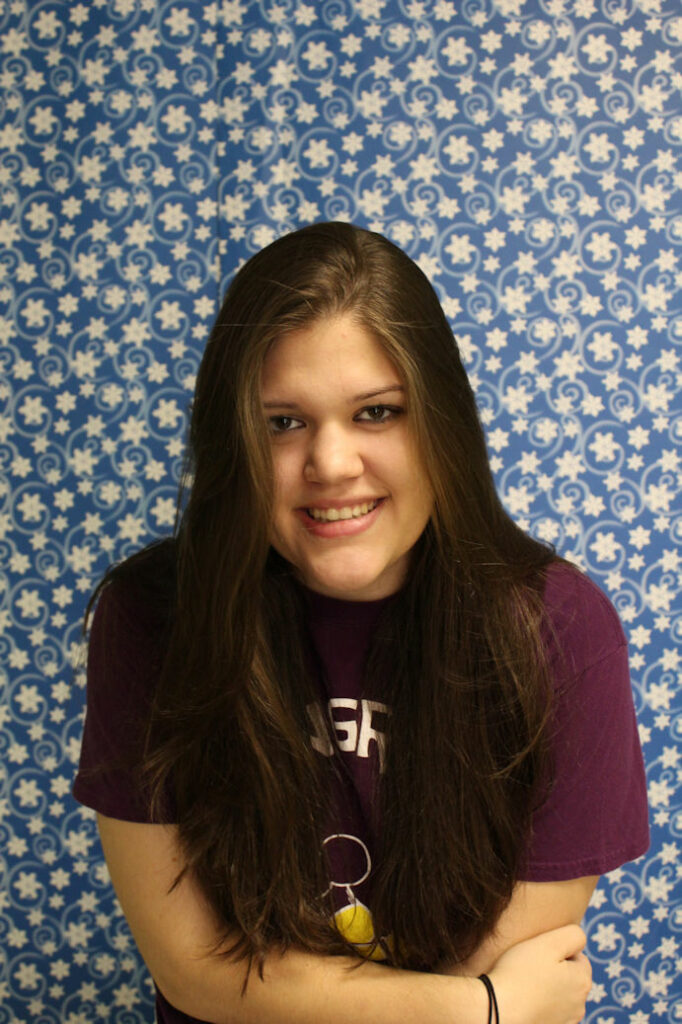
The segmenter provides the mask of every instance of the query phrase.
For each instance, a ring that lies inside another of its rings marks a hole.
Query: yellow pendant
[[[350,942],[355,946],[361,954],[372,960],[386,960],[386,955],[380,945],[370,951],[375,938],[373,920],[370,910],[361,902],[356,900],[335,912],[334,919],[337,930]]]

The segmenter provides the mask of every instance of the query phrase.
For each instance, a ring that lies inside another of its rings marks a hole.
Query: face
[[[430,483],[413,439],[405,393],[400,376],[377,340],[347,316],[322,321],[277,339],[265,359],[261,387],[263,407],[270,427],[275,484],[275,503],[271,544],[298,572],[299,577],[312,591],[348,600],[376,600],[397,591],[405,579],[411,549],[423,531],[432,513],[433,499]]]

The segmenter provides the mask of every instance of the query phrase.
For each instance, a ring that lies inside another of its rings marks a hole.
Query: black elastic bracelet
[[[494,987],[490,979],[487,974],[483,974],[478,977],[483,983],[488,993],[489,1005],[488,1024],[500,1024],[499,1011]]]

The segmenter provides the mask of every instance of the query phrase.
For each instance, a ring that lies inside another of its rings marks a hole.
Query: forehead
[[[349,316],[317,321],[304,328],[285,334],[273,343],[264,361],[261,377],[261,390],[266,400],[278,397],[275,393],[283,388],[307,391],[354,391],[378,384],[384,386],[401,384],[400,374],[377,338]]]

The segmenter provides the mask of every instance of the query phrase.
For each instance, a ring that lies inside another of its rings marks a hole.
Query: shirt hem
[[[603,875],[639,858],[649,850],[650,839],[648,835],[637,842],[617,851],[610,852],[599,855],[566,862],[532,862],[528,864],[518,880],[522,881],[559,881],[594,875]]]
[[[72,795],[77,802],[103,815],[114,819],[138,823],[152,823],[150,817],[140,810],[125,808],[102,799],[101,794],[92,795],[83,785],[76,782],[72,788]]]

